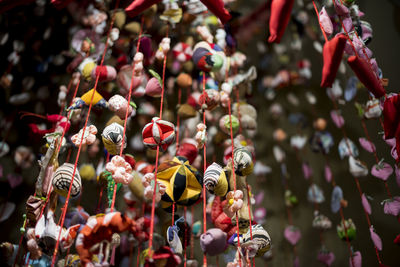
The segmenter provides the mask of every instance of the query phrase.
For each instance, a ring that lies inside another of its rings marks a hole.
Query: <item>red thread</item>
[[[178,112],[177,114],[177,118],[176,135],[176,151],[178,151],[179,147],[179,137],[180,131],[179,133],[180,123],[180,117]],[[178,89],[178,106],[182,105],[181,104],[181,96],[182,94],[180,86]]]
[[[206,205],[207,197],[205,184],[203,182],[203,229],[203,233],[206,233],[207,229],[206,214]],[[203,148],[203,171],[205,174],[205,172],[207,168],[206,148],[206,147],[206,143]],[[205,98],[206,90],[205,92],[205,87],[206,79],[205,74],[203,71],[202,85],[203,89],[202,93],[204,97],[203,98],[203,105],[205,104],[206,96]],[[207,258],[206,253],[203,253],[203,266],[207,266]],[[205,110],[201,110],[203,111],[203,124],[206,125],[206,121]]]
[[[70,183],[68,192],[62,212],[61,218],[60,229],[57,240],[54,250],[53,254],[51,267],[55,265],[56,256],[58,252],[58,248],[60,240],[65,217],[67,209],[69,202],[70,195],[77,167],[82,146],[82,141],[83,141],[86,128],[89,118],[91,110],[93,103],[94,96],[96,91],[100,75],[97,75],[90,102],[87,115],[83,129],[79,147],[78,150],[74,166],[74,168]],[[108,31],[104,49],[101,61],[100,66],[103,66],[104,61],[106,52],[108,47],[108,42],[110,35],[111,30],[113,26],[115,19],[115,13],[114,13],[111,21],[109,30]],[[118,8],[119,0],[117,0],[116,4],[116,8]]]
[[[125,136],[126,132],[129,109],[128,107],[126,110],[124,124],[124,128],[122,138],[122,143],[119,156],[122,156],[123,148],[124,150]],[[131,98],[132,91],[134,82],[134,72],[135,72],[134,68],[135,64],[133,60],[132,67],[132,75],[130,87],[128,95],[128,105],[129,105]],[[144,18],[142,15],[141,24],[138,40],[137,42],[136,55],[139,51],[141,38],[143,29]],[[115,183],[113,193],[112,203],[111,204],[110,211],[113,212],[114,208],[116,195],[117,187],[117,183]]]

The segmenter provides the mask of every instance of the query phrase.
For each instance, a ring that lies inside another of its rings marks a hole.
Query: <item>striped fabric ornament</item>
[[[63,165],[58,168],[54,174],[52,181],[52,184],[55,192],[64,197],[67,197],[74,169],[74,165],[70,163],[64,163]],[[81,178],[78,170],[76,170],[72,185],[71,192],[71,197],[74,198],[80,195],[82,185],[81,182]]]
[[[204,182],[205,186],[209,192],[218,196],[225,196],[227,193],[229,189],[227,177],[225,172],[222,167],[218,164],[214,162],[214,163],[209,166],[206,170],[204,174]]]
[[[257,256],[257,257],[261,256],[265,253],[270,250],[271,246],[271,239],[267,231],[259,224],[255,224],[257,225],[252,225],[252,232],[250,232],[250,228],[247,232],[243,237],[243,242],[242,246],[245,247],[251,247],[254,248],[249,250],[249,257],[252,257]],[[256,247],[256,251],[252,251],[255,249]]]
[[[122,144],[124,129],[120,124],[114,122],[106,127],[104,129],[102,133],[102,140],[105,147],[110,154],[114,155],[119,154]],[[124,149],[126,146],[126,142],[124,142]]]
[[[162,195],[161,200],[162,208],[171,213],[173,203],[184,206],[190,206],[197,202],[201,195],[202,191],[203,178],[196,168],[192,167],[189,163],[186,158],[178,156],[172,160],[161,163],[158,168],[157,175],[157,180],[166,187],[166,192]]]
[[[179,42],[174,46],[172,50],[174,58],[176,58],[178,61],[183,63],[191,59],[192,57],[193,52],[191,46],[183,42]]]
[[[254,166],[251,153],[244,147],[239,147],[241,148],[235,148],[233,154],[235,174],[242,176],[246,176],[250,175],[253,171]]]
[[[143,129],[142,134],[143,140],[143,144],[147,147],[154,150],[159,146],[162,151],[165,151],[169,145],[173,143],[175,139],[175,126],[171,123],[167,121],[161,119],[157,117],[154,117],[151,122],[146,125]]]

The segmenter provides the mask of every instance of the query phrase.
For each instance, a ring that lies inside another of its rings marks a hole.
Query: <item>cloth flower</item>
[[[120,156],[114,156],[111,161],[106,164],[106,170],[110,172],[112,175],[112,177],[116,183],[122,183],[127,185],[130,184],[133,179],[132,170],[132,169],[131,165],[127,162],[126,162],[124,158]]]
[[[142,183],[144,187],[144,197],[149,200],[153,198],[153,193],[154,187],[155,177],[154,173],[146,173],[142,178]],[[155,201],[158,202],[161,200],[161,196],[164,195],[164,194],[166,190],[166,186],[158,181],[157,180],[156,194]]]
[[[205,143],[207,142],[207,138],[206,125],[202,123],[199,123],[197,126],[197,132],[195,138],[197,142],[197,147],[198,149],[202,149],[203,148]]]
[[[96,139],[97,129],[94,125],[91,125],[85,128],[86,129],[83,128],[76,134],[71,137],[71,141],[73,142],[75,146],[79,146],[82,141],[82,145],[90,145],[94,143]],[[83,135],[83,131],[84,131],[84,135]],[[83,136],[83,138],[82,139],[82,134]]]
[[[243,205],[243,193],[241,190],[237,190],[235,191],[231,191],[227,193],[226,198],[228,201],[227,205],[224,210],[224,211],[229,217],[233,217],[235,213],[241,209]]]
[[[121,120],[125,120],[125,116],[128,109],[128,118],[132,113],[133,109],[132,107],[125,98],[120,95],[114,95],[114,96],[110,98],[108,102],[109,104],[109,109],[115,113]]]

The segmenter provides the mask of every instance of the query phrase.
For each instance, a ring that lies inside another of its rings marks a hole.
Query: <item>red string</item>
[[[122,156],[123,148],[124,150],[125,137],[127,125],[129,109],[128,107],[126,110],[124,122],[124,128],[122,138],[122,142],[119,156]],[[129,105],[131,98],[134,81],[134,77],[135,69],[134,71],[135,63],[133,60],[132,67],[132,74],[130,87],[128,95],[128,105]],[[144,21],[144,17],[142,15],[140,30],[138,38],[136,50],[136,54],[139,52],[140,44],[143,28]],[[118,183],[115,183],[113,193],[112,203],[111,204],[110,211],[113,212],[114,208],[116,195],[117,187]]]
[[[193,259],[194,257],[194,236],[193,231],[191,231],[190,244],[191,248],[190,253],[190,258]],[[192,204],[191,209],[191,229],[193,229],[194,221],[194,207]]]
[[[175,225],[174,224],[175,209],[175,202],[173,202],[172,205],[172,215],[171,226]]]
[[[325,41],[326,42],[328,42],[328,39],[324,30],[323,29],[322,25],[321,25],[319,13],[316,5],[314,0],[312,0],[313,4],[318,20],[319,25],[321,29],[321,31],[323,34]]]
[[[231,156],[232,172],[234,187],[234,189],[235,193],[237,188],[236,185],[236,176],[234,168],[234,153],[233,155],[234,149],[234,143],[232,126],[232,122],[231,105],[231,101],[229,97],[228,104],[228,108],[230,124],[230,128],[231,148]],[[237,247],[237,248],[239,252],[239,265],[240,267],[242,266],[240,248],[240,239],[239,224],[238,220],[239,220],[238,216],[238,212],[235,212],[236,221],[237,235],[238,240]]]
[[[252,225],[252,217],[251,210],[250,187],[247,182],[246,180],[247,195],[248,199],[248,211],[249,215],[250,231],[250,236],[251,240],[253,240]],[[253,256],[252,261],[252,266],[254,267],[255,265],[255,259]]]
[[[70,183],[68,192],[62,213],[60,227],[60,229],[57,240],[52,259],[51,267],[55,265],[56,256],[58,252],[58,248],[61,236],[63,226],[68,205],[71,192],[72,186],[74,179],[80,154],[82,147],[82,143],[88,122],[93,102],[94,97],[100,76],[98,73],[95,83],[89,106],[88,111],[83,129],[77,154],[74,166],[74,168]],[[115,20],[115,13],[114,13],[111,21],[109,30],[108,31],[104,49],[101,61],[100,66],[103,66],[104,61],[106,52],[107,51],[110,34],[112,28]],[[118,8],[119,0],[117,0],[116,4],[116,8]]]
[[[184,267],[186,267],[187,263],[187,248],[186,250],[187,245],[187,241],[188,237],[187,236],[187,232],[188,228],[186,227],[185,227],[184,244]],[[186,213],[187,215],[187,208],[188,207],[184,206],[184,219],[185,223],[187,219]]]
[[[207,197],[205,184],[203,182],[202,194],[203,192],[203,233],[206,233],[207,229],[206,212],[206,207]],[[202,89],[203,89],[202,93],[204,97],[203,98],[203,106],[205,103],[206,98],[205,96],[206,92],[205,89],[205,85],[206,81],[205,72],[203,72],[202,83]],[[206,146],[206,143],[203,148],[203,170],[205,174],[205,172],[207,168]],[[207,266],[207,258],[206,253],[203,253],[203,266]],[[206,121],[205,110],[203,110],[203,124],[206,125]]]
[[[345,27],[344,26],[342,19],[339,17],[342,27],[345,32],[348,39],[356,55],[358,56],[357,52],[347,31]],[[352,156],[351,149],[344,127],[342,127],[341,130],[345,139],[345,142],[351,156]],[[359,183],[358,178],[354,177],[353,177],[355,181],[360,197],[361,200],[363,192]],[[363,209],[369,228],[371,228],[371,224],[369,216],[367,212]],[[375,251],[378,262],[381,264],[381,261],[377,247],[374,245]],[[334,106],[335,110],[339,110],[337,106],[335,99],[331,99]],[[336,8],[336,4],[335,0],[332,0],[333,3]],[[322,31],[324,30],[320,24],[321,30]],[[316,8],[315,10],[318,15],[318,11]]]
[[[177,114],[177,118],[176,135],[176,151],[178,151],[179,147],[179,137],[180,131],[179,133],[180,125],[180,117],[178,112]],[[181,104],[181,96],[182,94],[180,86],[178,89],[178,106],[182,105]]]
[[[148,254],[151,260],[153,256],[152,246],[153,242],[154,223],[155,209],[155,203],[157,187],[157,174],[158,170],[159,152],[160,148],[158,145],[156,151],[155,173],[155,181],[153,191],[152,203],[151,212],[151,218],[150,227],[148,253]],[[164,55],[163,66],[162,84],[162,88],[160,106],[160,111],[159,115],[160,119],[162,118],[163,106],[164,97],[165,85],[165,74],[167,55]],[[166,36],[167,37],[168,37],[169,25],[167,25]]]

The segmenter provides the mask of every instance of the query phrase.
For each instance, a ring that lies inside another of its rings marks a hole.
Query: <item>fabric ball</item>
[[[208,229],[206,233],[203,233],[200,237],[200,245],[203,252],[211,256],[214,256],[220,254],[225,251],[225,250],[227,246],[227,234],[220,229],[218,228],[210,228],[212,229]]]
[[[238,175],[242,176],[246,176],[250,175],[253,171],[254,166],[251,153],[245,148],[241,147],[234,149],[233,157],[235,173]]]
[[[239,121],[237,117],[233,115],[231,115],[231,119],[230,121],[230,116],[229,115],[225,115],[220,119],[219,124],[219,126],[222,131],[227,134],[230,135],[230,126],[231,128],[230,122],[231,120],[232,121],[232,134],[234,135],[238,132],[239,128]]]
[[[96,171],[93,165],[91,164],[82,164],[79,169],[79,173],[82,179],[87,180],[91,180],[95,178],[96,176]]]
[[[162,93],[162,87],[158,79],[154,77],[150,79],[147,84],[145,90],[146,95],[148,95],[152,97],[160,97]]]
[[[176,153],[177,156],[182,156],[188,159],[189,163],[192,165],[198,154],[198,150],[196,141],[192,139],[185,139],[179,146],[179,147]]]
[[[192,86],[192,83],[193,81],[191,76],[185,73],[180,73],[182,74],[179,74],[176,80],[177,83],[180,88],[188,88]]]
[[[146,125],[143,129],[142,134],[143,142],[145,146],[154,150],[157,149],[157,146],[160,146],[161,150],[165,151],[168,147],[175,139],[175,126],[171,123],[167,121],[161,119],[157,117],[154,117],[151,122]]]
[[[99,82],[108,82],[112,81],[116,78],[117,74],[117,73],[114,67],[110,66],[98,66],[94,68],[91,73],[91,78],[94,80],[98,79],[97,78],[98,75],[99,77]]]
[[[226,173],[220,165],[214,162],[214,163],[209,166],[206,170],[204,174],[204,182],[205,186],[209,192],[216,195],[221,197],[226,195],[229,189],[227,177]]]
[[[65,163],[59,167],[53,175],[52,184],[55,192],[62,196],[67,197],[67,196],[72,178],[74,169],[74,165],[69,163]],[[81,178],[78,170],[76,170],[72,184],[70,196],[73,198],[77,197],[80,194],[82,185],[81,184]]]
[[[326,128],[327,124],[326,120],[322,118],[319,118],[315,120],[313,125],[316,130],[320,131],[324,131]]]
[[[110,154],[114,155],[119,154],[122,144],[124,128],[119,124],[114,122],[106,127],[104,129],[102,133],[102,140],[105,147]],[[124,142],[124,147],[126,147],[126,142]],[[124,139],[126,140],[126,136]]]

